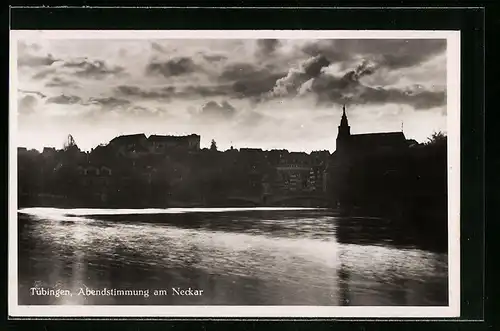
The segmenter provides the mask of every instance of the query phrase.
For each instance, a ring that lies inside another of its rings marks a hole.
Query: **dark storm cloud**
[[[303,63],[302,67],[305,74],[310,77],[315,77],[320,74],[322,68],[328,66],[330,63],[326,57],[322,56],[318,56],[313,58],[312,58]]]
[[[249,63],[235,63],[225,67],[222,72],[219,78],[224,83],[232,82],[232,89],[231,93],[233,93],[235,97],[256,97],[272,89],[278,79],[285,76],[286,72],[277,71],[270,67],[263,67],[261,68]]]
[[[211,62],[218,62],[227,60],[228,58],[227,56],[220,54],[203,54],[202,52],[202,56],[206,61]]]
[[[352,101],[359,104],[384,104],[388,103],[405,104],[412,106],[417,110],[422,110],[445,105],[446,103],[446,91],[425,91],[414,93],[393,88],[388,89],[378,88],[365,88],[362,92],[352,98]]]
[[[256,41],[257,46],[257,50],[256,55],[259,56],[268,56],[272,55],[275,51],[281,44],[279,40],[275,39],[260,39]]]
[[[47,87],[67,87],[78,88],[80,85],[75,81],[66,79],[62,77],[54,76],[51,80],[44,85]]]
[[[20,89],[18,91],[24,94],[33,94],[39,96],[41,98],[46,98],[47,96],[41,92],[37,91],[24,90]]]
[[[372,74],[377,70],[377,66],[373,64],[366,60],[364,60],[360,65],[356,67],[356,69],[351,71],[347,73],[349,79],[357,81],[364,76],[367,76]]]
[[[113,97],[106,97],[102,98],[90,98],[87,104],[100,105],[108,107],[117,107],[126,106],[130,105],[131,101],[124,99],[120,99]]]
[[[75,70],[73,74],[79,77],[96,79],[100,79],[105,77],[119,74],[124,73],[124,68],[120,66],[109,66],[105,61],[101,60],[91,60],[86,59],[77,61],[79,60],[68,61],[63,64],[63,67],[71,68]]]
[[[307,81],[320,75],[322,69],[331,63],[322,55],[319,55],[308,59],[302,63],[298,69],[293,68],[289,70],[288,74],[284,77],[276,81],[276,83],[268,94],[269,97],[278,96],[284,96],[295,95],[303,84]]]
[[[165,51],[163,47],[159,44],[156,42],[152,42],[151,44],[151,48],[156,51],[162,53],[166,52]]]
[[[23,41],[19,41],[17,51],[18,49],[18,54],[17,63],[18,67],[46,67],[51,65],[55,62],[60,60],[54,58],[51,54],[37,54],[41,48],[38,44],[34,43],[29,44],[29,43]]]
[[[303,95],[311,94],[315,96],[319,104],[344,103],[369,104],[381,104],[392,103],[409,105],[416,109],[428,109],[446,104],[446,93],[442,90],[424,90],[411,87],[404,89],[366,86],[361,81],[363,77],[372,75],[380,69],[398,70],[402,68],[417,66],[445,50],[447,41],[441,40],[320,40],[306,45],[303,49],[305,53],[313,56],[302,63],[298,69],[292,68],[285,77],[279,79],[274,87],[266,96],[271,97],[293,97],[298,94]],[[343,71],[351,67],[344,75],[332,75],[322,69],[336,63]]]
[[[393,48],[394,52],[383,52],[381,64],[386,67],[393,69],[396,69],[415,66],[425,62],[433,56],[441,53],[446,50],[446,40],[407,40],[401,46],[401,42],[398,43],[388,40],[384,46],[388,48]]]
[[[142,98],[147,99],[160,99],[169,98],[173,96],[176,92],[176,88],[172,86],[164,87],[158,89],[154,89],[146,90],[141,88],[137,86],[127,85],[122,85],[115,88],[115,93],[125,96],[129,96]]]
[[[385,104],[389,103],[402,104],[406,104],[412,106],[416,109],[428,109],[434,107],[445,105],[446,101],[446,92],[442,90],[431,91],[413,87],[405,89],[379,87],[375,88],[364,85],[358,79],[363,75],[367,75],[370,71],[369,66],[365,65],[361,65],[355,70],[350,71],[340,78],[332,75],[323,75],[313,80],[307,90],[316,95],[319,103],[326,104],[336,103],[339,104],[349,103],[358,104]]]
[[[305,45],[302,49],[304,53],[315,56],[320,55],[326,56],[330,62],[349,62],[356,56],[363,58],[369,58],[374,61],[379,65],[391,69],[397,69],[416,66],[436,55],[446,51],[446,40],[442,39],[411,39],[407,40],[401,39],[389,39],[385,40],[377,39],[340,39],[338,40],[322,40],[309,43]]]
[[[221,84],[219,85],[194,85],[185,87],[182,91],[180,91],[175,95],[179,96],[188,97],[195,95],[203,97],[224,96],[231,96],[233,93],[233,86],[230,84]]]
[[[135,97],[146,99],[160,99],[183,98],[191,98],[197,96],[205,97],[224,96],[230,96],[234,93],[231,84],[218,84],[214,85],[189,85],[181,88],[172,86],[157,88],[146,89],[131,85],[125,85],[117,86],[114,91],[116,95]]]
[[[149,63],[146,68],[146,73],[150,75],[161,75],[165,77],[179,76],[192,73],[196,71],[198,67],[191,58],[187,57],[179,57],[164,61],[154,60]]]
[[[52,65],[55,61],[56,62],[60,60],[54,58],[51,54],[45,55],[24,54],[20,54],[17,61],[19,67],[24,67],[22,66],[31,67],[44,67]]]
[[[48,98],[46,102],[48,103],[61,104],[73,104],[82,103],[82,99],[80,97],[73,95],[67,95],[61,94],[63,95]]]
[[[201,110],[201,116],[208,117],[216,119],[219,118],[230,118],[234,116],[235,112],[235,108],[230,104],[226,101],[219,103],[214,101],[210,101],[204,105]]]

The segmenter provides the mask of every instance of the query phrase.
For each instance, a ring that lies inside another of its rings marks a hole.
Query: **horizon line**
[[[100,146],[107,146],[115,139],[121,137],[140,135],[144,135],[148,139],[153,136],[168,137],[180,138],[187,137],[197,136],[201,139],[202,135],[195,133],[180,135],[169,135],[151,134],[147,135],[144,131],[139,133],[135,133],[123,134],[118,135],[111,139],[106,143],[100,143],[89,149],[82,149],[75,143],[80,150],[81,151],[86,151],[90,152],[96,148]],[[230,151],[232,146],[233,150],[246,149],[259,149],[262,151],[269,151],[278,150],[291,152],[304,153],[309,154],[313,152],[318,152],[327,151],[331,153],[335,152],[336,149],[332,151],[328,148],[322,149],[312,150],[309,152],[303,151],[295,151],[290,149],[284,148],[277,148],[265,149],[261,147],[235,147],[231,143],[231,147],[224,150],[216,150],[219,151]],[[40,148],[31,147],[27,146],[17,146],[17,148],[25,148],[28,150],[36,150],[41,152],[46,148],[52,148],[56,149],[56,151],[65,149],[64,147],[58,148],[54,146],[44,146]],[[351,136],[373,134],[404,133],[404,131],[383,131],[379,132],[371,132],[365,133],[351,134]],[[424,143],[413,138],[409,138],[405,136],[406,141],[413,140],[420,144]],[[201,145],[199,150],[208,149],[210,147],[205,147],[201,148]],[[66,137],[73,136],[72,134],[68,134]],[[448,134],[446,131],[444,133]]]

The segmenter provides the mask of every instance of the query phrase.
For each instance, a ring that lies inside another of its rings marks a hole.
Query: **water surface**
[[[83,209],[28,208],[19,211],[19,304],[86,304],[109,305],[143,304],[178,305],[392,305],[448,305],[447,254],[425,251],[409,226],[379,218],[344,218],[327,209],[254,208],[113,210]],[[93,290],[144,290],[133,295],[77,295],[87,288]],[[33,295],[32,287],[67,290],[72,296]],[[202,295],[172,295],[172,288],[204,290]],[[169,294],[153,295],[154,290],[168,289]]]

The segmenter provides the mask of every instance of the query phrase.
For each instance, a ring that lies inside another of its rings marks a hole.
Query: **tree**
[[[216,143],[214,139],[212,139],[210,147],[211,152],[212,151],[217,151],[217,147]]]
[[[428,139],[426,143],[426,145],[445,145],[446,147],[447,139],[447,135],[444,133],[440,131],[436,132],[434,132]]]
[[[70,134],[69,134],[64,144],[63,148],[66,152],[67,151],[74,149],[79,151],[79,149],[72,135]]]

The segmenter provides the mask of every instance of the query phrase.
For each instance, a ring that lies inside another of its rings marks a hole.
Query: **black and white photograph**
[[[460,33],[451,31],[249,31],[127,31],[11,30],[10,122],[9,309],[12,316],[267,317],[449,317],[459,316],[460,286],[459,176],[460,158]]]

